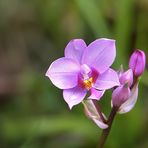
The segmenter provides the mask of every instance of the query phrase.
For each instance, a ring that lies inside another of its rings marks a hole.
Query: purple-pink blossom
[[[115,59],[116,53],[115,40],[102,38],[103,39],[98,39],[94,41],[87,46],[85,42],[81,39],[77,39],[71,40],[68,44],[65,49],[65,56],[54,61],[50,66],[46,73],[46,74],[55,86],[59,88],[64,90],[63,93],[64,100],[67,102],[70,108],[71,109],[74,105],[78,104],[83,101],[83,100],[89,90],[91,94],[89,98],[90,99],[95,99],[99,100],[102,96],[105,90],[119,85],[119,81],[117,73],[112,69],[110,67],[114,61]]]
[[[141,76],[144,71],[146,62],[146,57],[144,51],[137,49],[136,49],[132,55],[131,55],[129,63],[129,67],[133,70],[134,75],[137,77]]]

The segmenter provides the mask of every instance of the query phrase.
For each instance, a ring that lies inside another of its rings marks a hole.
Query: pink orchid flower
[[[76,105],[83,101],[87,93],[89,90],[91,94],[90,99],[95,99],[99,100],[102,96],[105,90],[119,85],[119,81],[117,73],[112,69],[110,67],[114,61],[116,54],[115,42],[114,40],[102,38],[103,39],[98,39],[93,42],[87,46],[85,42],[81,39],[77,39],[71,40],[68,44],[65,49],[65,56],[61,58],[58,59],[52,63],[46,73],[46,75],[52,82],[55,86],[59,88],[64,90],[63,93],[64,100],[66,101],[69,106],[70,110],[74,105]]]

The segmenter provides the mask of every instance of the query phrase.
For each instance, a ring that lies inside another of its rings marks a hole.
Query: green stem
[[[115,107],[113,107],[109,116],[107,123],[108,124],[108,128],[103,130],[99,143],[98,148],[103,148],[108,136],[110,132],[111,127],[115,116],[117,112],[117,108]]]

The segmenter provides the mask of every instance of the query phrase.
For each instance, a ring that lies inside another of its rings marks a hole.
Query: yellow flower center
[[[83,81],[84,85],[84,86],[86,89],[90,89],[92,86],[93,82],[93,78],[91,76],[90,78]]]

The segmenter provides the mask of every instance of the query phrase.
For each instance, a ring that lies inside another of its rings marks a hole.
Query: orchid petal
[[[87,46],[85,42],[83,41],[85,40],[79,39],[74,39],[72,40],[68,43],[68,44],[65,49],[65,57],[70,58],[74,60],[79,63],[80,63],[82,56],[82,55],[84,51]]]
[[[122,114],[125,113],[129,112],[135,105],[136,102],[138,97],[138,81],[134,86],[131,91],[131,94],[127,101],[124,102],[120,107],[118,111],[118,113]]]
[[[83,101],[83,106],[84,104],[85,111],[89,118],[93,120],[96,124],[98,126],[102,129],[104,129],[108,128],[108,125],[103,122],[94,104],[92,100],[87,100]],[[104,118],[106,118],[105,115],[104,116],[103,114]]]
[[[75,88],[67,89],[66,88],[63,92],[64,101],[65,100],[69,106],[69,107],[71,110],[73,106],[79,104],[81,102],[82,102],[86,95],[87,91],[86,90],[81,88],[81,87],[76,86]]]
[[[119,79],[117,73],[118,72],[116,72],[112,69],[109,68],[107,71],[100,75],[99,76],[95,84],[94,85],[95,88],[101,90],[109,89],[115,86],[117,86],[121,83],[119,83]]]
[[[77,85],[78,75],[79,70],[80,72],[80,68],[79,64],[78,64],[72,60],[67,58],[62,58],[58,59],[52,63],[46,73],[46,77],[47,75],[55,86],[61,89],[67,89],[75,87]]]
[[[105,91],[106,90],[96,90],[95,88],[91,88],[90,92],[91,90],[91,95],[87,98],[90,99],[100,100],[103,95]]]
[[[104,72],[111,66],[114,61],[116,55],[115,40],[108,39],[102,38],[103,39],[98,39],[93,42],[90,44],[89,44],[84,53],[82,57],[82,64],[86,64],[90,66],[95,68],[99,73],[103,73]]]

